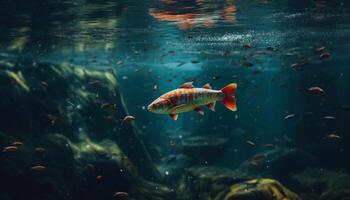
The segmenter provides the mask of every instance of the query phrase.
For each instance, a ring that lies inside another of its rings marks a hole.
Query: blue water
[[[194,136],[219,137],[230,140],[226,149],[214,161],[201,161],[192,166],[211,166],[237,169],[252,156],[267,151],[263,144],[273,144],[282,148],[300,148],[314,154],[319,162],[314,165],[318,168],[350,172],[350,163],[344,160],[348,154],[350,142],[348,121],[349,117],[348,107],[350,103],[350,59],[348,55],[350,51],[350,5],[348,1],[284,0],[279,1],[267,0],[240,0],[200,1],[190,0],[102,1],[98,0],[78,1],[38,1],[2,0],[0,4],[0,60],[28,61],[38,63],[43,62],[74,67],[112,71],[116,74],[120,89],[129,113],[136,117],[135,124],[142,132],[141,139],[149,151],[157,147],[161,153],[161,158],[181,154],[181,140]],[[237,83],[238,87],[236,95],[238,111],[234,112],[228,111],[219,101],[216,106],[216,113],[204,108],[205,116],[200,116],[193,112],[180,114],[178,120],[174,122],[168,115],[158,115],[147,111],[147,105],[164,93],[177,88],[182,82],[193,81],[196,88],[208,83],[215,89],[219,89],[232,82]],[[150,154],[163,177],[172,173],[172,169],[151,153]],[[308,88],[317,86],[325,90],[324,94],[310,94]],[[332,132],[342,138],[335,142],[327,139]],[[316,51],[321,47],[325,47],[325,52],[331,56],[320,58],[322,53]],[[247,139],[257,144],[254,148],[246,144]],[[262,174],[258,171],[254,175],[259,178]],[[264,163],[263,168],[269,168],[269,163]],[[171,183],[176,182],[178,177],[174,177]],[[285,119],[287,115],[292,115],[291,119]]]

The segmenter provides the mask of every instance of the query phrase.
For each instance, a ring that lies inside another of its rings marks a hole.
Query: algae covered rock
[[[18,62],[0,61],[0,89],[1,93],[0,106],[0,146],[4,151],[0,152],[0,184],[5,187],[0,188],[0,197],[16,200],[25,198],[55,200],[82,199],[111,199],[116,191],[128,192],[132,190],[142,190],[145,185],[140,183],[144,178],[154,180],[158,178],[158,173],[138,135],[138,130],[134,122],[122,125],[121,120],[128,114],[115,74],[111,71],[87,69],[77,66],[60,65],[47,63],[37,63],[28,61]]]
[[[220,192],[224,190],[231,185],[243,181],[248,180],[248,177],[243,173],[237,171],[233,171],[228,169],[215,167],[194,167],[186,170],[185,174],[180,180],[177,187],[177,194],[178,198],[186,200],[195,199],[207,200],[212,199]]]
[[[255,155],[250,159],[240,165],[238,169],[252,175],[258,174],[265,177],[283,178],[287,178],[294,173],[299,172],[305,169],[306,167],[314,164],[316,159],[315,156],[303,150],[296,148],[278,148],[271,150],[263,152],[265,153],[260,153]],[[258,157],[260,159],[255,159]]]
[[[254,179],[241,183],[235,184],[225,190],[221,192],[216,196],[215,200],[300,200],[299,196],[288,189],[281,184],[277,181],[272,179]]]

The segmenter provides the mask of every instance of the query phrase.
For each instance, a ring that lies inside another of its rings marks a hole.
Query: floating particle
[[[117,61],[117,65],[123,65],[123,61]]]
[[[159,88],[158,87],[155,83],[155,85],[153,85],[153,91],[155,91]]]
[[[125,123],[128,123],[135,120],[135,117],[130,115],[129,115],[125,117],[124,118],[122,121],[123,125]]]
[[[31,168],[32,171],[41,172],[46,170],[46,167],[41,165],[37,165],[32,167]]]
[[[285,120],[293,118],[297,115],[294,114],[290,114],[284,117]]]
[[[102,179],[102,175],[98,175],[97,177],[96,175],[96,180],[98,180]]]
[[[128,79],[128,77],[126,76],[122,76],[123,81],[124,80]]]
[[[14,152],[18,150],[19,149],[15,146],[8,146],[3,148],[3,152]]]
[[[212,79],[215,80],[219,80],[220,78],[220,76],[213,76]]]
[[[245,141],[245,143],[252,147],[255,147],[256,146],[255,143],[249,140]]]

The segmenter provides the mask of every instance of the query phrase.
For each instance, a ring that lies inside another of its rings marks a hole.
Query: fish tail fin
[[[235,96],[235,92],[237,88],[237,84],[233,83],[232,83],[230,84],[229,84],[220,90],[225,94],[223,95],[225,95],[223,100],[222,101],[226,108],[232,111],[236,111],[237,110]]]

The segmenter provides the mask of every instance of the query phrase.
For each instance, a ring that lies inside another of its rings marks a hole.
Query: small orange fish
[[[256,146],[255,143],[249,140],[247,140],[246,143],[247,144],[251,146],[251,147],[255,147]]]
[[[334,133],[329,133],[331,134],[326,135],[325,138],[334,139],[338,140],[342,138],[338,135]]]
[[[37,165],[32,167],[31,168],[32,171],[41,172],[45,170],[46,168],[46,167],[41,165]]]
[[[124,118],[122,122],[124,125],[124,123],[128,123],[135,120],[135,117],[130,115],[129,115],[125,117]]]
[[[215,105],[216,101],[222,101],[223,103],[229,110],[236,111],[236,102],[234,94],[237,88],[237,84],[233,83],[230,84],[220,90],[213,90],[209,84],[205,84],[202,88],[193,88],[193,82],[188,82],[183,84],[177,89],[173,90],[162,95],[158,98],[148,105],[147,109],[153,113],[162,114],[168,114],[173,120],[177,120],[178,114],[183,112],[194,111],[201,115],[204,115],[204,113],[200,106],[207,106],[210,110],[215,111]]]
[[[294,114],[290,114],[284,117],[285,120],[293,118],[297,115]]]
[[[315,51],[320,54],[324,53],[326,50],[326,48],[322,46],[323,47],[316,48]]]
[[[127,199],[129,195],[127,192],[117,192],[114,194],[114,198],[115,197],[119,199]]]
[[[311,87],[307,89],[309,92],[317,93],[320,94],[324,94],[325,92],[322,88],[315,86],[317,87]]]
[[[89,84],[92,85],[96,85],[101,83],[101,81],[99,80],[93,80],[89,81]]]
[[[16,141],[11,144],[14,145],[18,146],[23,145],[23,143],[19,141]]]
[[[45,87],[48,87],[48,83],[44,81],[41,81],[40,84]]]
[[[258,161],[256,160],[260,160],[266,158],[266,155],[261,153],[259,154],[254,155],[253,160]]]
[[[42,153],[46,151],[46,149],[42,147],[36,147],[34,150],[39,153]]]
[[[272,144],[265,144],[264,147],[269,148],[273,148],[276,147]]]
[[[3,148],[3,152],[13,152],[17,151],[18,148],[15,146],[8,146]]]
[[[106,108],[113,109],[115,108],[115,104],[109,103],[104,103],[102,104],[101,104],[100,108],[103,109],[108,109]]]
[[[320,54],[320,58],[322,59],[326,59],[332,56],[331,55],[331,54],[327,52],[323,52],[325,53]]]
[[[254,167],[258,167],[259,166],[257,162],[255,161],[257,160],[251,160],[249,163],[250,165]]]

